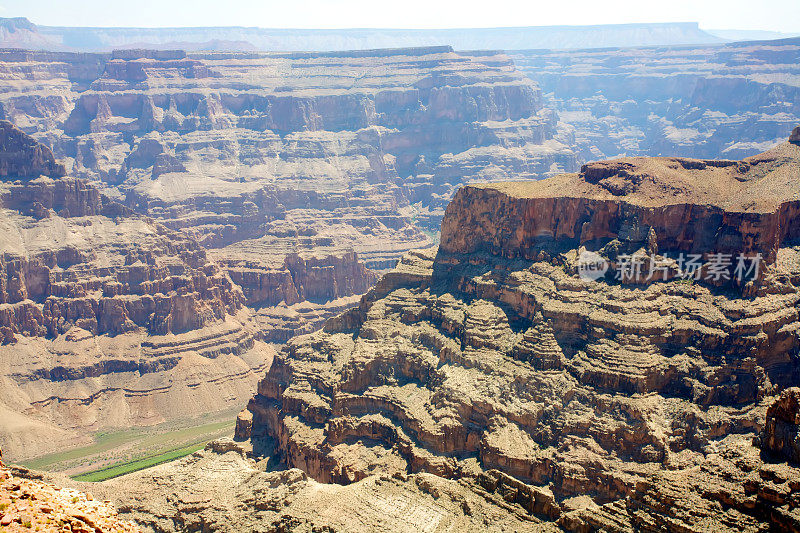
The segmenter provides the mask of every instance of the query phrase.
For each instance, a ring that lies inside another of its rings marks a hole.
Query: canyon
[[[302,470],[317,481],[347,485],[385,476],[408,476],[424,472],[496,494],[528,511],[532,520],[572,531],[698,530],[704,522],[724,531],[798,530],[797,479],[798,390],[800,341],[800,236],[796,228],[800,159],[799,127],[789,141],[743,161],[727,163],[677,158],[630,158],[586,165],[581,172],[535,181],[464,186],[447,208],[439,248],[410,252],[353,309],[327,322],[321,331],[290,340],[279,353],[237,424],[237,438],[252,449],[251,453]],[[645,250],[658,257],[667,250],[696,250],[702,245],[704,266],[720,251],[763,255],[763,270],[745,284],[725,287],[702,279],[692,283],[679,276],[653,280],[582,279],[577,273],[579,256],[588,249],[613,263],[619,254]],[[689,211],[696,226],[683,226],[675,216]],[[663,184],[685,187],[672,198],[661,191]],[[607,190],[604,185],[625,180],[633,186]]]
[[[71,176],[82,178],[127,207],[197,240],[243,288],[249,305],[263,310],[263,323],[277,324],[282,316],[307,318],[312,321],[331,316],[323,304],[334,300],[336,312],[354,295],[363,294],[376,279],[360,265],[379,271],[390,267],[405,250],[431,245],[447,201],[460,183],[535,176],[578,167],[573,150],[554,139],[556,117],[542,105],[540,92],[501,53],[460,54],[447,47],[320,54],[210,53],[135,50],[101,54],[6,51],[2,57],[9,89],[0,99],[3,116],[51,148]],[[328,278],[337,280],[333,290],[321,289]],[[307,275],[297,272],[300,264],[316,273]],[[290,323],[276,339],[292,334]],[[311,303],[299,310],[297,302]]]
[[[0,442],[8,458],[18,460],[89,442],[91,430],[156,424],[167,420],[231,409],[249,395],[258,375],[268,368],[275,349],[257,337],[248,323],[244,294],[194,240],[119,205],[82,179],[68,177],[50,150],[4,120],[0,125],[2,233],[0,240],[0,413]]]
[[[800,39],[784,39],[698,46],[611,48],[600,50],[523,50],[509,52],[517,67],[539,85],[545,95],[545,104],[559,115],[560,140],[576,145],[580,160],[590,161],[621,156],[672,156],[739,159],[764,151],[783,140],[800,119],[800,67]]]
[[[799,43],[795,40],[718,44],[714,38],[680,46],[591,50],[462,51],[430,41],[424,47],[318,52],[262,52],[218,34],[210,50],[128,48],[93,52],[51,48],[46,29],[18,21],[1,25],[0,36],[50,51],[5,48],[0,57],[0,447],[15,461],[89,443],[98,431],[176,423],[247,406],[236,419],[235,441],[218,440],[182,460],[95,485],[48,477],[113,500],[122,516],[156,532],[191,529],[295,531],[596,530],[800,530],[799,434],[800,418],[800,144]],[[719,256],[761,261],[750,278],[711,274]],[[663,278],[613,277],[627,259],[640,255],[645,270],[658,262]],[[587,280],[580,275],[586,253],[608,265],[608,275]],[[700,255],[699,277],[686,276],[680,254]]]
[[[116,427],[151,426],[241,406],[272,359],[274,344],[321,327],[325,320],[357,305],[359,299],[406,250],[432,245],[448,198],[464,181],[503,179],[578,168],[573,150],[553,139],[555,116],[542,105],[540,92],[500,53],[460,54],[447,47],[324,54],[208,53],[138,50],[99,54],[0,50],[0,77],[3,81],[0,171],[3,177],[2,304],[3,448],[15,461],[90,441],[90,433]]]

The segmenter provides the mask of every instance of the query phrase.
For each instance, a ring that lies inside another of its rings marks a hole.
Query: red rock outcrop
[[[503,256],[533,259],[551,243],[573,249],[582,246],[598,248],[615,239],[625,243],[630,252],[648,246],[659,253],[724,254],[752,256],[760,253],[768,264],[774,263],[782,243],[800,238],[800,202],[797,198],[795,177],[800,156],[800,147],[787,142],[767,152],[741,161],[697,160],[666,158],[615,160],[584,165],[579,174],[570,174],[539,182],[498,184],[464,187],[449,206],[449,215],[442,227],[441,250],[450,253],[470,253],[482,250]]]
[[[0,525],[4,531],[17,533],[30,531],[55,532],[68,531],[77,533],[81,532],[138,533],[143,530],[132,522],[120,519],[117,510],[110,501],[97,501],[91,494],[55,485],[44,478],[43,474],[16,467],[6,467],[0,460]]]
[[[262,262],[252,264],[244,260],[226,259],[220,254],[220,260],[235,283],[241,287],[248,305],[254,307],[270,306],[283,302],[290,305],[306,300],[317,302],[325,302],[356,294],[364,294],[377,280],[377,274],[366,268],[359,260],[357,254],[351,251],[333,251],[326,255],[324,248],[316,253],[291,253],[283,258],[283,264],[270,268]]]

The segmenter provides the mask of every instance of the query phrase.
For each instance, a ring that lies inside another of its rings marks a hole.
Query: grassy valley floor
[[[27,460],[21,464],[31,469],[59,472],[80,481],[101,481],[177,459],[201,449],[208,441],[232,435],[238,410],[218,413],[178,423],[172,422],[145,428],[135,428],[96,432],[94,436],[95,442],[88,446],[72,449]]]

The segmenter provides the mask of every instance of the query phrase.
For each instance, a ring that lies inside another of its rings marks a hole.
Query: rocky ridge
[[[320,481],[347,484],[381,474],[426,472],[450,479],[475,480],[514,499],[522,493],[535,495],[528,513],[569,530],[652,530],[695,531],[712,522],[720,530],[799,530],[797,448],[796,388],[798,381],[800,286],[797,235],[790,233],[775,241],[733,237],[716,242],[765,256],[764,271],[746,287],[729,288],[677,278],[624,284],[611,279],[587,280],[578,277],[575,266],[584,247],[597,251],[692,247],[690,238],[673,247],[646,214],[663,212],[671,200],[648,195],[648,187],[671,182],[675,170],[686,186],[673,205],[719,205],[721,212],[769,216],[796,194],[799,159],[796,145],[786,143],[749,161],[740,189],[719,189],[720,181],[733,177],[739,165],[668,159],[616,161],[583,168],[583,172],[534,183],[512,183],[463,188],[447,210],[439,250],[409,252],[352,310],[328,322],[322,331],[293,339],[280,352],[237,425],[237,437],[251,442],[256,456],[273,447],[277,458]],[[620,176],[620,164],[628,177],[647,174],[628,195],[613,195],[600,182]],[[759,209],[736,204],[737,194],[745,190]],[[485,478],[493,468],[509,478],[506,486]],[[639,223],[643,241],[629,238],[632,223]],[[708,235],[729,236],[729,229],[712,230]],[[566,210],[553,200],[574,203]]]

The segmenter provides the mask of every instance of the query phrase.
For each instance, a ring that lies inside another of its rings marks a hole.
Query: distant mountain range
[[[755,30],[716,29],[704,30],[711,35],[727,40],[736,41],[756,41],[769,40],[784,39],[796,37],[800,37],[800,33],[789,33],[773,31]]]
[[[668,23],[579,26],[556,26],[456,29],[272,29],[251,27],[142,28],[37,26],[27,19],[21,18],[0,18],[0,47],[80,51],[103,51],[122,48],[145,48],[203,50],[323,51],[449,45],[461,50],[488,49],[502,49],[506,50],[594,48],[719,43],[727,39],[702,31],[696,23]]]

